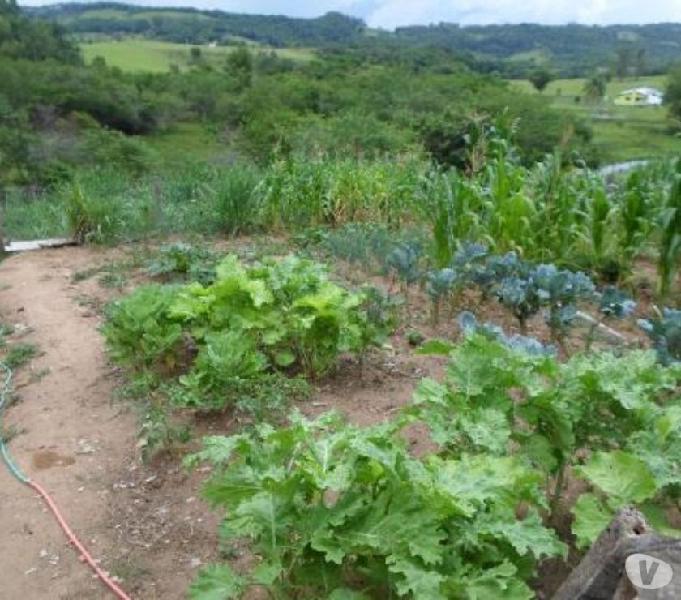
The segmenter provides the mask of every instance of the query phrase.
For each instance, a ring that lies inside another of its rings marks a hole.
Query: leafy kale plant
[[[221,528],[222,542],[227,546],[250,540],[258,559],[247,572],[238,573],[225,564],[205,568],[191,587],[190,597],[195,600],[241,598],[250,587],[266,588],[271,598],[358,598],[406,597],[423,600],[490,597],[528,600],[534,596],[526,582],[533,574],[538,558],[565,555],[566,547],[543,525],[539,513],[543,503],[541,476],[512,456],[475,456],[443,457],[435,454],[419,459],[413,457],[395,422],[363,429],[349,426],[336,416],[326,415],[313,422],[295,416],[290,427],[277,430],[263,424],[254,434],[205,438],[204,450],[190,459],[190,464],[206,461],[214,465],[213,475],[204,488],[205,498],[228,513]],[[516,518],[516,508],[522,504],[527,512],[522,520]]]

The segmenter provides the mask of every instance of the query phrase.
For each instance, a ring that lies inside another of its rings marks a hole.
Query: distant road
[[[599,173],[604,176],[612,175],[627,172],[637,168],[642,167],[651,162],[647,160],[636,160],[634,161],[629,161],[611,164],[600,168]]]

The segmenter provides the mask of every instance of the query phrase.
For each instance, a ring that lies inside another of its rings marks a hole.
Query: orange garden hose
[[[101,581],[121,600],[132,600],[101,568],[73,532],[61,514],[55,503],[46,491],[37,483],[29,479],[27,484],[35,490],[43,499],[55,517],[70,542],[79,551],[81,560],[88,563]]]
[[[90,566],[102,583],[120,600],[132,600],[129,596],[102,570],[89,552],[73,532],[59,510],[56,504],[49,494],[37,483],[28,478],[12,460],[4,440],[0,434],[0,456],[10,472],[18,481],[34,489],[44,501],[56,519],[71,544],[77,549],[80,554],[79,558]],[[5,375],[4,379],[0,384],[0,424],[2,419],[2,414],[6,404],[6,400],[11,386],[12,370],[5,364],[0,361],[0,369],[4,369]]]

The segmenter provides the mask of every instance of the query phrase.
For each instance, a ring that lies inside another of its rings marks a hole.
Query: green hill
[[[281,16],[250,15],[181,8],[177,9],[142,7],[111,3],[81,4],[76,3],[30,8],[25,8],[28,14],[58,22],[72,33],[87,33],[141,35],[149,38],[179,43],[203,44],[211,42],[232,43],[236,37],[276,47],[291,46],[316,46],[331,43],[348,43],[358,38],[365,27],[361,20],[332,12],[315,19],[300,19]]]
[[[404,52],[435,48],[455,54],[479,71],[497,71],[510,78],[522,78],[539,65],[550,65],[562,78],[587,76],[597,68],[621,69],[625,75],[659,74],[667,71],[671,64],[681,59],[681,23],[637,25],[589,26],[573,24],[553,26],[531,24],[470,26],[443,23],[435,25],[402,27],[393,32],[369,29],[362,20],[333,12],[311,19],[266,15],[252,15],[182,8],[144,7],[113,3],[75,3],[23,9],[29,14],[57,22],[73,35],[138,36],[168,42],[200,45],[214,42],[220,45],[249,41],[272,47],[352,48],[362,56],[392,55]]]

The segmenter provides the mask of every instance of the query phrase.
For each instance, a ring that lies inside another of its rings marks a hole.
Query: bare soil
[[[107,261],[116,252],[77,248],[66,248],[15,255],[0,264],[0,303],[2,323],[17,326],[13,338],[37,345],[42,354],[20,370],[15,380],[17,397],[6,416],[5,430],[16,433],[10,444],[12,454],[28,476],[42,484],[52,495],[70,524],[105,569],[121,580],[121,584],[134,598],[182,599],[196,568],[215,553],[217,519],[197,497],[200,474],[190,476],[173,464],[142,466],[136,447],[137,417],[127,405],[113,400],[118,378],[105,357],[102,339],[98,331],[100,317],[95,307],[107,298],[87,295],[94,288],[101,287],[94,281],[73,282],[74,273]],[[0,469],[0,563],[2,567],[1,599],[54,600],[98,599],[111,597],[67,544],[61,530],[32,490],[15,481],[4,468]]]

